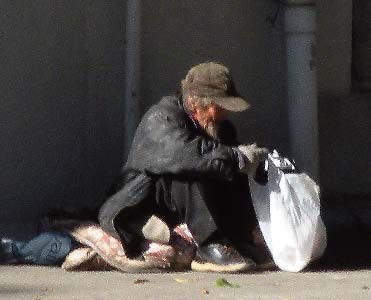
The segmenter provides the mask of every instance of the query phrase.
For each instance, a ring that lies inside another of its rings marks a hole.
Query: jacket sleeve
[[[222,180],[232,180],[238,168],[238,158],[235,152],[231,147],[223,145],[218,142],[202,136],[187,127],[184,117],[175,114],[168,114],[165,112],[157,111],[149,115],[138,127],[131,151],[131,157],[128,163],[137,167],[146,173],[158,175],[165,174],[190,175],[202,175],[216,177]]]

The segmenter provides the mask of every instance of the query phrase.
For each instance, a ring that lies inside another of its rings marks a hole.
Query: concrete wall
[[[274,26],[268,22],[267,18],[274,16],[278,7],[273,1],[264,0],[254,1],[239,0],[229,1],[212,0],[202,1],[168,1],[162,0],[154,1],[144,0],[142,20],[143,24],[142,33],[142,75],[141,80],[143,101],[141,107],[143,113],[153,103],[157,102],[162,96],[176,92],[179,88],[180,80],[185,77],[187,70],[193,65],[204,61],[215,60],[223,63],[229,66],[236,82],[237,90],[251,102],[252,108],[248,111],[232,116],[238,127],[241,141],[248,142],[254,141],[285,152],[288,147],[285,94],[285,80],[284,41],[282,31],[281,14]]]
[[[0,130],[1,136],[0,159],[0,220],[2,224],[10,222],[19,228],[26,222],[35,220],[40,213],[45,212],[48,208],[60,205],[75,206],[91,205],[100,199],[120,166],[123,144],[121,132],[123,124],[122,109],[122,102],[124,74],[125,1],[85,1],[71,0],[59,2],[53,1],[10,1],[1,1],[0,34],[1,39],[0,50]],[[2,225],[2,232],[10,231]]]
[[[318,74],[318,90],[320,95],[340,96],[349,94],[351,89],[351,65],[352,51],[351,47],[352,37],[352,1],[346,0],[317,0],[317,28]]]
[[[351,95],[344,97],[322,98],[322,103],[320,104],[321,168],[321,182],[325,192],[332,200],[336,200],[344,195],[352,195],[358,198],[371,199],[371,178],[370,159],[371,139],[370,135],[371,129],[371,94],[366,95]]]
[[[93,205],[104,199],[105,192],[118,171],[123,160],[124,143],[122,131],[124,124],[122,105],[124,92],[125,14],[125,1],[70,0],[61,2],[49,1],[9,1],[1,1],[0,36],[0,131],[2,139],[0,150],[0,223],[8,225],[1,227],[0,233],[26,230],[18,225],[36,220],[37,216],[53,207],[63,205],[67,207]],[[269,20],[277,13],[277,2],[268,0],[198,1],[155,1],[143,0],[141,40],[141,113],[163,96],[177,91],[181,80],[191,65],[207,60],[221,61],[230,67],[238,89],[252,104],[251,110],[233,116],[242,142],[257,142],[287,154],[289,148],[285,83],[285,53],[281,13],[273,26]],[[365,96],[358,98],[350,95],[351,1],[320,0],[318,4],[318,67],[320,103],[321,174],[323,190],[348,193],[370,192],[370,170],[367,166],[367,147],[371,146],[370,137],[370,104]],[[11,230],[8,224],[16,224]]]
[[[352,86],[353,90],[364,91],[371,91],[371,2],[368,0],[353,0],[353,14],[354,18],[353,23],[353,36],[352,41],[353,49],[353,63],[352,65],[353,69]]]
[[[353,94],[351,84],[352,44],[352,1],[344,0],[322,0],[317,2],[318,8],[318,69],[319,103],[320,153],[321,177],[321,184],[324,194],[333,201],[338,201],[345,195],[351,195],[351,199],[371,199],[371,171],[369,159],[369,150],[371,146],[371,93]]]
[[[2,223],[17,224],[36,220],[40,214],[55,206],[79,207],[96,204],[104,198],[104,194],[123,161],[122,155],[124,147],[122,98],[124,94],[125,20],[125,1],[85,1],[72,0],[63,2],[47,1],[1,1],[0,96],[1,101],[0,120],[2,143],[0,149],[1,179],[0,189],[1,201],[0,218]],[[142,113],[162,96],[176,92],[189,67],[204,60],[216,60],[230,66],[240,92],[250,100],[253,108],[247,112],[232,117],[240,130],[240,140],[246,142],[254,141],[272,148],[277,148],[285,153],[288,148],[284,73],[285,67],[281,14],[274,25],[266,20],[276,14],[278,6],[270,0],[254,1],[153,1],[143,0],[142,25],[141,73],[142,99],[139,104]],[[3,227],[2,232],[12,231]]]

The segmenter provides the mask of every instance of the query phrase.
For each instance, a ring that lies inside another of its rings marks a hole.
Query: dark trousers
[[[202,246],[212,242],[217,242],[221,239],[227,239],[238,249],[243,253],[246,245],[250,244],[252,239],[251,232],[256,223],[256,219],[250,196],[247,176],[240,174],[233,181],[228,182],[206,179],[190,180],[171,177],[159,177],[154,180],[146,196],[134,205],[129,200],[127,205],[121,205],[119,213],[112,208],[118,197],[114,196],[106,201],[100,215],[100,219],[105,221],[100,223],[104,230],[111,231],[103,225],[113,221],[116,232],[124,242],[129,255],[136,256],[140,251],[140,244],[143,240],[142,227],[152,215],[156,215],[165,221],[171,228],[181,223],[186,223],[198,245]]]

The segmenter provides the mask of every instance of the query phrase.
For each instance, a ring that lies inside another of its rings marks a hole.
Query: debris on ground
[[[149,282],[151,280],[145,279],[137,279],[132,283],[137,284],[141,284]]]
[[[225,287],[234,288],[238,288],[241,287],[237,284],[235,284],[231,283],[224,278],[218,278],[215,282],[216,286],[219,287]]]
[[[174,280],[179,283],[183,283],[188,282],[188,280],[183,278],[175,278]]]

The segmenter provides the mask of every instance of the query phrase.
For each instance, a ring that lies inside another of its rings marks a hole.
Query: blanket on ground
[[[128,258],[125,252],[125,246],[121,242],[107,233],[96,223],[73,220],[59,220],[52,223],[53,229],[65,232],[71,235],[81,246],[70,253],[66,258],[62,266],[65,270],[74,271],[99,270],[109,270],[116,269],[125,272],[137,273],[150,272],[157,272],[163,270],[185,270],[190,268],[190,265],[195,253],[195,244],[193,238],[186,225],[182,224],[175,227],[171,234],[171,238],[169,244],[164,244],[148,241],[148,244],[141,258],[135,259]]]

